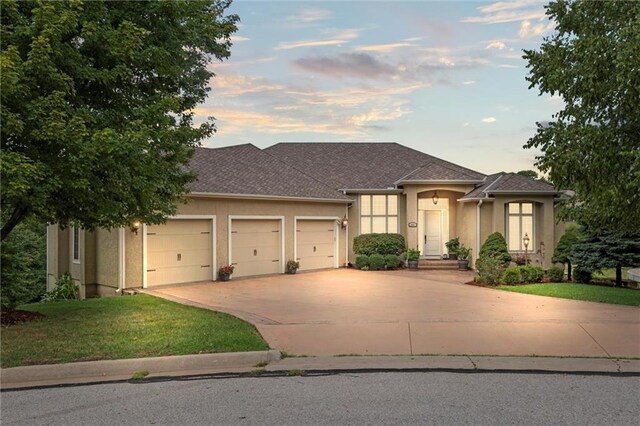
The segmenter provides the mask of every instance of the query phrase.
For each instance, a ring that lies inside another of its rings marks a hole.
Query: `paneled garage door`
[[[281,273],[281,220],[245,219],[231,219],[231,258],[232,264],[235,268],[233,275],[235,277]]]
[[[203,219],[169,219],[166,224],[149,226],[147,228],[147,286],[188,282],[212,280],[212,239],[211,220]]]
[[[298,220],[296,234],[297,252],[296,250],[297,260],[300,264],[300,270],[309,270],[335,267],[335,246],[336,242],[335,229],[335,220]]]

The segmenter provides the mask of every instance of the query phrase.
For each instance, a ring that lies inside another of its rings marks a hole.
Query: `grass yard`
[[[24,305],[18,308],[45,314],[45,318],[1,328],[1,367],[97,360],[224,352],[265,350],[269,347],[252,325],[226,314],[183,305],[147,295],[135,295],[78,301],[43,303]]]
[[[640,290],[636,290],[624,288],[617,288],[583,284],[561,283],[546,283],[542,284],[532,284],[511,286],[505,285],[496,288],[507,291],[560,298],[588,301],[614,304],[636,306],[640,306]]]
[[[616,277],[616,268],[611,268],[609,269],[605,269],[598,273],[593,273],[593,279],[599,280],[604,279],[608,280],[615,281]],[[627,274],[630,267],[622,267],[622,280],[627,280]]]

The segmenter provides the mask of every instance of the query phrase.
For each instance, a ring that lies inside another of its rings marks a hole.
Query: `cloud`
[[[521,23],[520,28],[518,34],[520,38],[528,38],[542,35],[553,29],[555,26],[553,22],[546,24],[542,23],[537,25],[533,25],[529,20],[526,20]]]
[[[509,64],[499,64],[495,66],[499,68],[518,68],[518,66],[517,65]]]
[[[476,83],[476,81],[474,80],[467,80],[469,81],[465,81],[461,84],[466,85],[472,85]]]
[[[304,70],[331,76],[336,77],[356,77],[366,79],[375,79],[395,74],[398,68],[382,62],[367,53],[342,53],[337,56],[331,57],[324,56],[318,57],[309,57],[297,59],[293,63]]]
[[[493,123],[497,121],[495,117],[485,117],[487,118],[483,118],[481,121],[485,123]]]
[[[237,43],[252,40],[249,38],[237,35],[233,34],[235,35],[231,35],[231,40],[233,44]]]
[[[400,48],[418,46],[413,43],[401,42],[403,43],[396,43],[382,44],[363,46],[357,49],[359,51],[374,51],[385,52]]]
[[[505,49],[506,46],[504,42],[498,40],[494,40],[496,41],[493,41],[486,46],[485,49],[494,49],[501,50]]]
[[[337,32],[324,39],[308,40],[303,40],[291,42],[281,42],[273,49],[278,50],[285,50],[303,47],[325,46],[340,45],[348,42],[349,40],[356,39],[359,35],[357,30],[348,29]]]
[[[287,16],[285,19],[287,22],[299,25],[302,24],[309,24],[328,19],[332,16],[331,12],[327,10],[315,9],[307,9],[302,11],[297,15]]]
[[[544,5],[543,1],[535,0],[518,0],[513,2],[498,2],[476,8],[481,12],[481,16],[464,17],[460,22],[471,23],[496,24],[521,21],[526,20],[541,20],[545,15]]]

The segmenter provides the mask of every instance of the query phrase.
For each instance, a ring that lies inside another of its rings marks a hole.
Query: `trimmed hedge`
[[[510,267],[505,270],[502,280],[507,284],[518,284],[524,281],[523,279],[520,267],[515,265],[514,267]]]
[[[399,255],[405,251],[406,245],[404,237],[399,234],[377,234],[363,234],[354,238],[353,245],[353,249],[356,254],[370,256],[374,254],[383,255]]]
[[[562,282],[564,278],[564,268],[562,268],[558,266],[553,266],[548,270],[547,274],[551,282]]]
[[[397,268],[400,264],[401,262],[399,256],[392,254],[391,254],[384,256],[384,257],[386,269],[393,269]]]
[[[541,267],[535,266],[520,266],[521,273],[522,277],[522,282],[527,283],[539,283],[543,281],[544,275],[544,271]]]
[[[591,282],[592,276],[591,272],[582,270],[577,268],[574,272],[573,277],[574,281],[578,283],[582,283],[587,284]]]
[[[374,270],[373,271],[382,269],[385,265],[385,259],[383,255],[379,254],[372,254],[369,258],[369,266],[370,270]]]
[[[356,258],[356,266],[360,269],[362,269],[364,267],[368,267],[369,265],[370,259],[369,261],[369,256],[363,255],[357,255]]]
[[[486,257],[478,259],[475,264],[478,271],[477,281],[489,285],[497,285],[502,278],[505,269],[505,265],[497,259],[492,257],[486,256]]]

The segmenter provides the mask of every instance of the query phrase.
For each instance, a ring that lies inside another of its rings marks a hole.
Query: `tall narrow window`
[[[506,215],[507,215],[506,230],[509,251],[525,251],[523,240],[525,234],[529,236],[530,242],[528,247],[530,251],[534,245],[533,214],[533,203],[527,202],[520,202],[516,203],[511,203],[507,204]]]
[[[72,242],[73,256],[73,260],[76,264],[80,262],[79,236],[80,238],[79,228],[73,226],[72,231]]]
[[[398,233],[398,195],[361,195],[360,200],[360,214],[361,218],[360,229],[360,234],[373,233]]]

